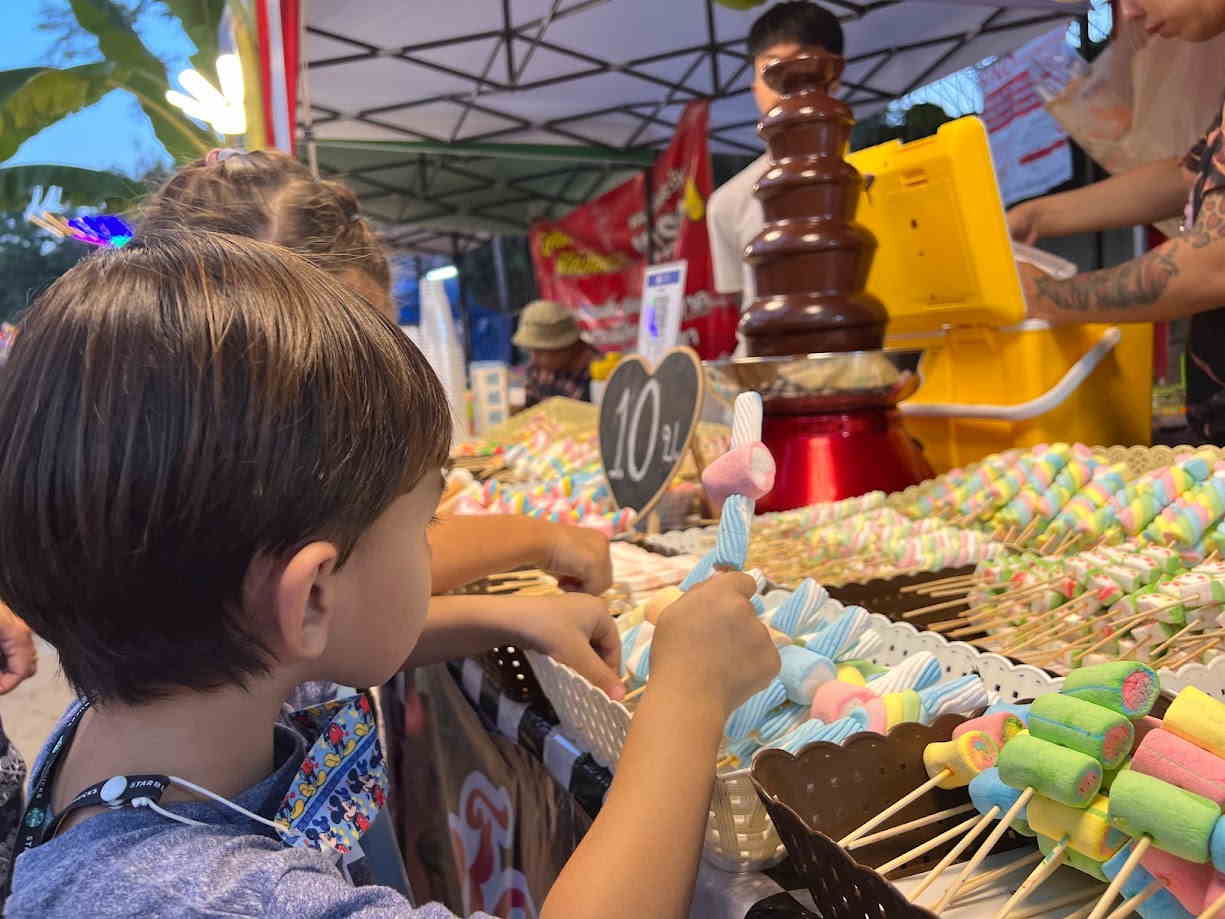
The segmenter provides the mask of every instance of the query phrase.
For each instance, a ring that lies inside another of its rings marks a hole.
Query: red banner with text
[[[576,311],[586,339],[600,351],[628,351],[635,348],[647,247],[646,177],[640,174],[555,221],[537,221],[530,233],[534,269],[541,296],[561,303]],[[705,213],[713,182],[707,143],[708,102],[691,102],[682,114],[674,138],[652,167],[653,263],[686,260],[685,308],[680,343],[693,347],[704,360],[725,357],[733,351],[739,313],[736,298],[715,292]]]

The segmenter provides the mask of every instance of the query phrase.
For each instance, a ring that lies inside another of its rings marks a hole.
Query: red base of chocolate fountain
[[[894,493],[934,475],[916,442],[907,434],[895,409],[871,408],[854,411],[805,415],[785,414],[765,414],[763,421],[763,443],[771,450],[777,469],[774,491],[756,503],[758,512],[784,511],[820,502],[836,501],[876,490]]]

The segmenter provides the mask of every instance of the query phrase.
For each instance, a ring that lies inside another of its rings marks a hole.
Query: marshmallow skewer
[[[848,852],[887,840],[944,820],[970,812],[975,809],[972,804],[965,804],[925,816],[871,835],[863,836],[851,842],[845,847]]]
[[[994,740],[982,731],[970,731],[955,740],[944,743],[929,744],[924,752],[924,765],[930,775],[928,780],[839,841],[839,845],[845,847],[865,835],[924,794],[937,787],[952,788],[965,786],[976,775],[993,765],[999,754],[999,749]],[[979,819],[975,818],[967,823],[967,829]]]

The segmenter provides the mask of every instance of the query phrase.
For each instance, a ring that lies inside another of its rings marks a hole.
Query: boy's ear
[[[269,605],[271,625],[276,635],[280,658],[288,662],[318,659],[327,648],[334,617],[336,594],[334,574],[340,551],[332,543],[319,541],[303,546],[281,565],[272,565],[265,568],[260,593]]]

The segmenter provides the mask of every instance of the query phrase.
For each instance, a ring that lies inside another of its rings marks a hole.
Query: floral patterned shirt
[[[1187,380],[1188,417],[1192,425],[1211,442],[1225,444],[1225,307],[1192,316],[1188,343]],[[1225,132],[1222,125],[1224,109],[1200,140],[1185,156],[1183,164],[1191,183],[1185,221],[1185,227],[1192,227],[1206,198],[1209,194],[1225,194]]]

